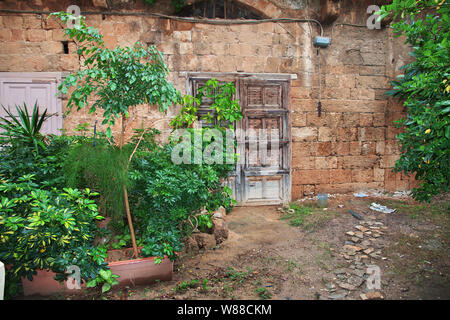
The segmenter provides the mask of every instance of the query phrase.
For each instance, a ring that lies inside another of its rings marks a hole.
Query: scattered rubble
[[[332,300],[351,299],[355,295],[363,300],[376,300],[384,299],[384,296],[379,292],[368,291],[365,285],[366,281],[369,276],[366,272],[368,266],[376,264],[381,259],[385,260],[386,258],[381,256],[384,246],[384,242],[382,238],[387,229],[383,222],[377,220],[381,217],[371,216],[367,216],[367,219],[363,219],[353,226],[354,229],[346,232],[347,239],[344,243],[339,254],[349,265],[345,268],[339,268],[333,271],[335,279],[328,278],[324,280],[325,287],[329,294],[327,298]]]
[[[220,207],[218,207],[220,208],[216,210],[212,216],[212,218],[219,219],[223,219],[226,215],[226,211],[224,207],[222,206]]]

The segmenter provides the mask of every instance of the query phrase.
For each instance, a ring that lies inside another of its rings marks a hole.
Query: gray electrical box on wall
[[[314,46],[320,47],[324,48],[329,46],[330,44],[330,38],[328,37],[324,37],[316,36],[314,39]]]

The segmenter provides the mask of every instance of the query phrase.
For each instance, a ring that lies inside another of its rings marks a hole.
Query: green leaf
[[[108,280],[110,278],[111,272],[110,270],[105,270],[103,269],[99,271],[99,275],[105,280]]]
[[[109,126],[106,130],[106,134],[110,139],[112,136],[111,128]]]
[[[95,287],[97,285],[97,281],[95,277],[94,279],[89,280],[86,284],[87,287]]]
[[[104,283],[102,286],[102,293],[104,293],[110,290],[112,286],[112,285],[108,283]]]

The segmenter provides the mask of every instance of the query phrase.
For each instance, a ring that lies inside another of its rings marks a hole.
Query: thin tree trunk
[[[126,208],[127,218],[129,226],[132,243],[133,249],[133,255],[136,259],[138,255],[138,250],[136,240],[133,224],[131,215],[130,211],[129,206],[128,196],[126,187],[124,184],[123,188],[125,205]]]
[[[138,250],[136,240],[133,224],[130,210],[129,206],[129,202],[127,190],[125,185],[123,185],[124,200],[125,204],[127,218],[132,242],[133,250],[133,257],[137,258],[138,254]],[[125,124],[125,115],[122,115],[122,126],[119,146],[121,151],[124,144]]]

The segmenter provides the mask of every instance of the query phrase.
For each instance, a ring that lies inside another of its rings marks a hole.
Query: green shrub
[[[15,183],[2,178],[0,188],[0,260],[11,267],[7,270],[7,294],[12,295],[16,289],[15,285],[23,276],[31,280],[37,269],[50,269],[58,274],[58,279],[65,279],[64,273],[68,266],[77,265],[81,271],[81,278],[85,280],[97,277],[99,270],[106,268],[106,249],[92,247],[92,242],[97,229],[95,221],[103,218],[98,213],[96,203],[90,198],[97,195],[88,189],[81,191],[75,189],[65,188],[61,190],[43,190],[33,181],[33,175],[19,177]]]
[[[223,185],[223,181],[227,176],[233,165],[217,164],[176,164],[172,162],[171,156],[174,146],[173,142],[162,146],[157,146],[151,151],[143,151],[133,159],[130,170],[130,178],[133,182],[129,193],[132,212],[137,216],[137,229],[143,237],[145,254],[159,256],[163,253],[171,258],[176,258],[175,252],[180,250],[181,238],[192,231],[193,227],[206,228],[211,227],[211,215],[200,214],[204,208],[210,213],[222,206],[229,210],[235,201],[231,199],[231,189]]]
[[[418,1],[412,1],[394,0],[391,4],[383,6],[379,14],[383,17],[393,15],[394,21],[392,25],[394,33],[398,36],[405,36],[405,42],[412,50],[409,54],[414,58],[412,62],[402,67],[404,74],[399,75],[396,80],[392,81],[393,89],[385,93],[399,98],[403,103],[407,111],[407,116],[395,122],[396,126],[404,130],[396,137],[401,145],[402,154],[395,167],[395,171],[402,171],[407,174],[415,174],[415,178],[421,181],[419,187],[412,190],[412,194],[415,199],[422,201],[429,201],[433,195],[448,191],[450,187],[450,173],[449,169],[450,161],[450,63],[450,8],[446,0],[439,2],[434,0]]]
[[[2,160],[0,163],[0,176],[11,181],[16,181],[17,178],[26,175],[34,175],[34,182],[38,184],[40,189],[44,189],[49,190],[55,187],[60,189],[65,186],[65,180],[62,171],[63,163],[70,145],[75,144],[78,138],[63,136],[53,136],[47,136],[48,141],[44,148],[40,149],[39,153],[35,152],[34,146],[24,145],[19,147],[9,144],[8,141],[3,141],[7,144],[0,145],[0,156]]]

